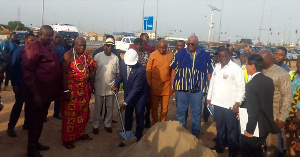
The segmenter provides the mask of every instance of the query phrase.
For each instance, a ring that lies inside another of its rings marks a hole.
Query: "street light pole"
[[[143,33],[143,29],[144,21],[144,10],[145,4],[145,0],[143,1],[143,5],[142,18],[142,22],[141,33]]]
[[[42,0],[42,13],[41,24],[43,27],[44,23],[44,0]]]
[[[211,20],[210,18],[209,28],[210,27],[208,35],[208,42],[209,44],[211,33],[211,31],[214,26],[214,24],[212,20],[214,11],[216,10],[217,11],[221,11],[215,7],[214,6],[208,5],[211,9],[212,11],[210,15]]]
[[[222,1],[221,10],[221,14],[220,21],[219,30],[218,43],[220,43],[220,37],[221,27],[222,19],[223,5],[223,0]]]
[[[155,34],[155,41],[157,38],[157,33],[158,21],[157,23],[158,19],[158,6],[159,0],[157,0],[157,10],[156,21]]]

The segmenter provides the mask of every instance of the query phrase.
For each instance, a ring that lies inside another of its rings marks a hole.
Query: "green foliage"
[[[119,91],[123,91],[124,90],[123,87],[123,83],[121,83],[120,86]]]
[[[30,31],[30,29],[24,25],[24,24],[19,21],[11,21],[9,22],[8,23],[8,29],[11,30],[15,30],[17,27],[17,30],[26,31]]]

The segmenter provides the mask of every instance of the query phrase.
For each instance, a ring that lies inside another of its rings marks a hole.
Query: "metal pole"
[[[210,40],[211,31],[213,27],[212,24],[213,26],[212,19],[214,10],[212,10],[211,15],[211,19],[209,25],[210,27],[208,37],[208,44]]]
[[[220,37],[221,27],[222,19],[223,5],[223,0],[222,0],[221,13],[220,21],[219,30],[218,43],[220,43]]]
[[[44,0],[42,0],[42,15],[41,24],[43,27],[44,23]]]
[[[272,14],[272,10],[269,11],[271,11],[270,18],[270,27],[271,29],[271,24]],[[268,40],[267,44],[269,44],[269,36],[271,32],[271,30],[269,30],[268,35]]]
[[[157,0],[157,12],[156,21],[155,34],[155,41],[157,38],[157,34],[158,22],[157,23],[158,19],[158,6],[159,0]]]
[[[145,0],[143,1],[143,5],[142,18],[142,22],[141,33],[143,33],[143,29],[144,21],[144,10],[145,4]]]
[[[261,34],[263,21],[264,12],[265,4],[265,0],[264,0],[263,7],[262,15],[261,20],[259,32],[259,37],[260,41],[258,42],[261,42]]]

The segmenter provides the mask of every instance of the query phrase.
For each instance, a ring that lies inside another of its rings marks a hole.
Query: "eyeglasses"
[[[108,47],[114,47],[114,45],[108,44],[105,45]]]
[[[191,46],[189,45],[193,46],[197,43],[187,43],[188,46]]]

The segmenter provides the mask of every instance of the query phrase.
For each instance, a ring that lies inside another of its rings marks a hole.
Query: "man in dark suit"
[[[249,56],[248,60],[246,64],[246,68],[249,75],[251,75],[251,79],[246,85],[246,103],[245,108],[247,108],[248,116],[248,121],[244,135],[241,136],[241,148],[242,156],[249,157],[253,156],[256,157],[262,157],[263,153],[261,147],[267,137],[269,133],[278,133],[278,128],[276,124],[273,119],[273,103],[274,87],[273,80],[266,76],[261,73],[264,65],[264,59],[259,55],[256,54]],[[253,136],[257,123],[259,130],[259,137],[255,137]]]
[[[143,65],[138,62],[138,55],[136,51],[130,48],[124,55],[124,62],[122,59],[120,66],[120,72],[112,88],[113,91],[117,92],[119,86],[123,81],[124,95],[124,101],[120,107],[121,113],[125,108],[125,130],[130,132],[132,128],[133,112],[135,109],[136,117],[136,121],[137,125],[135,135],[139,141],[143,135],[144,123],[144,115],[145,103],[148,98],[148,87],[146,77],[146,71]]]

